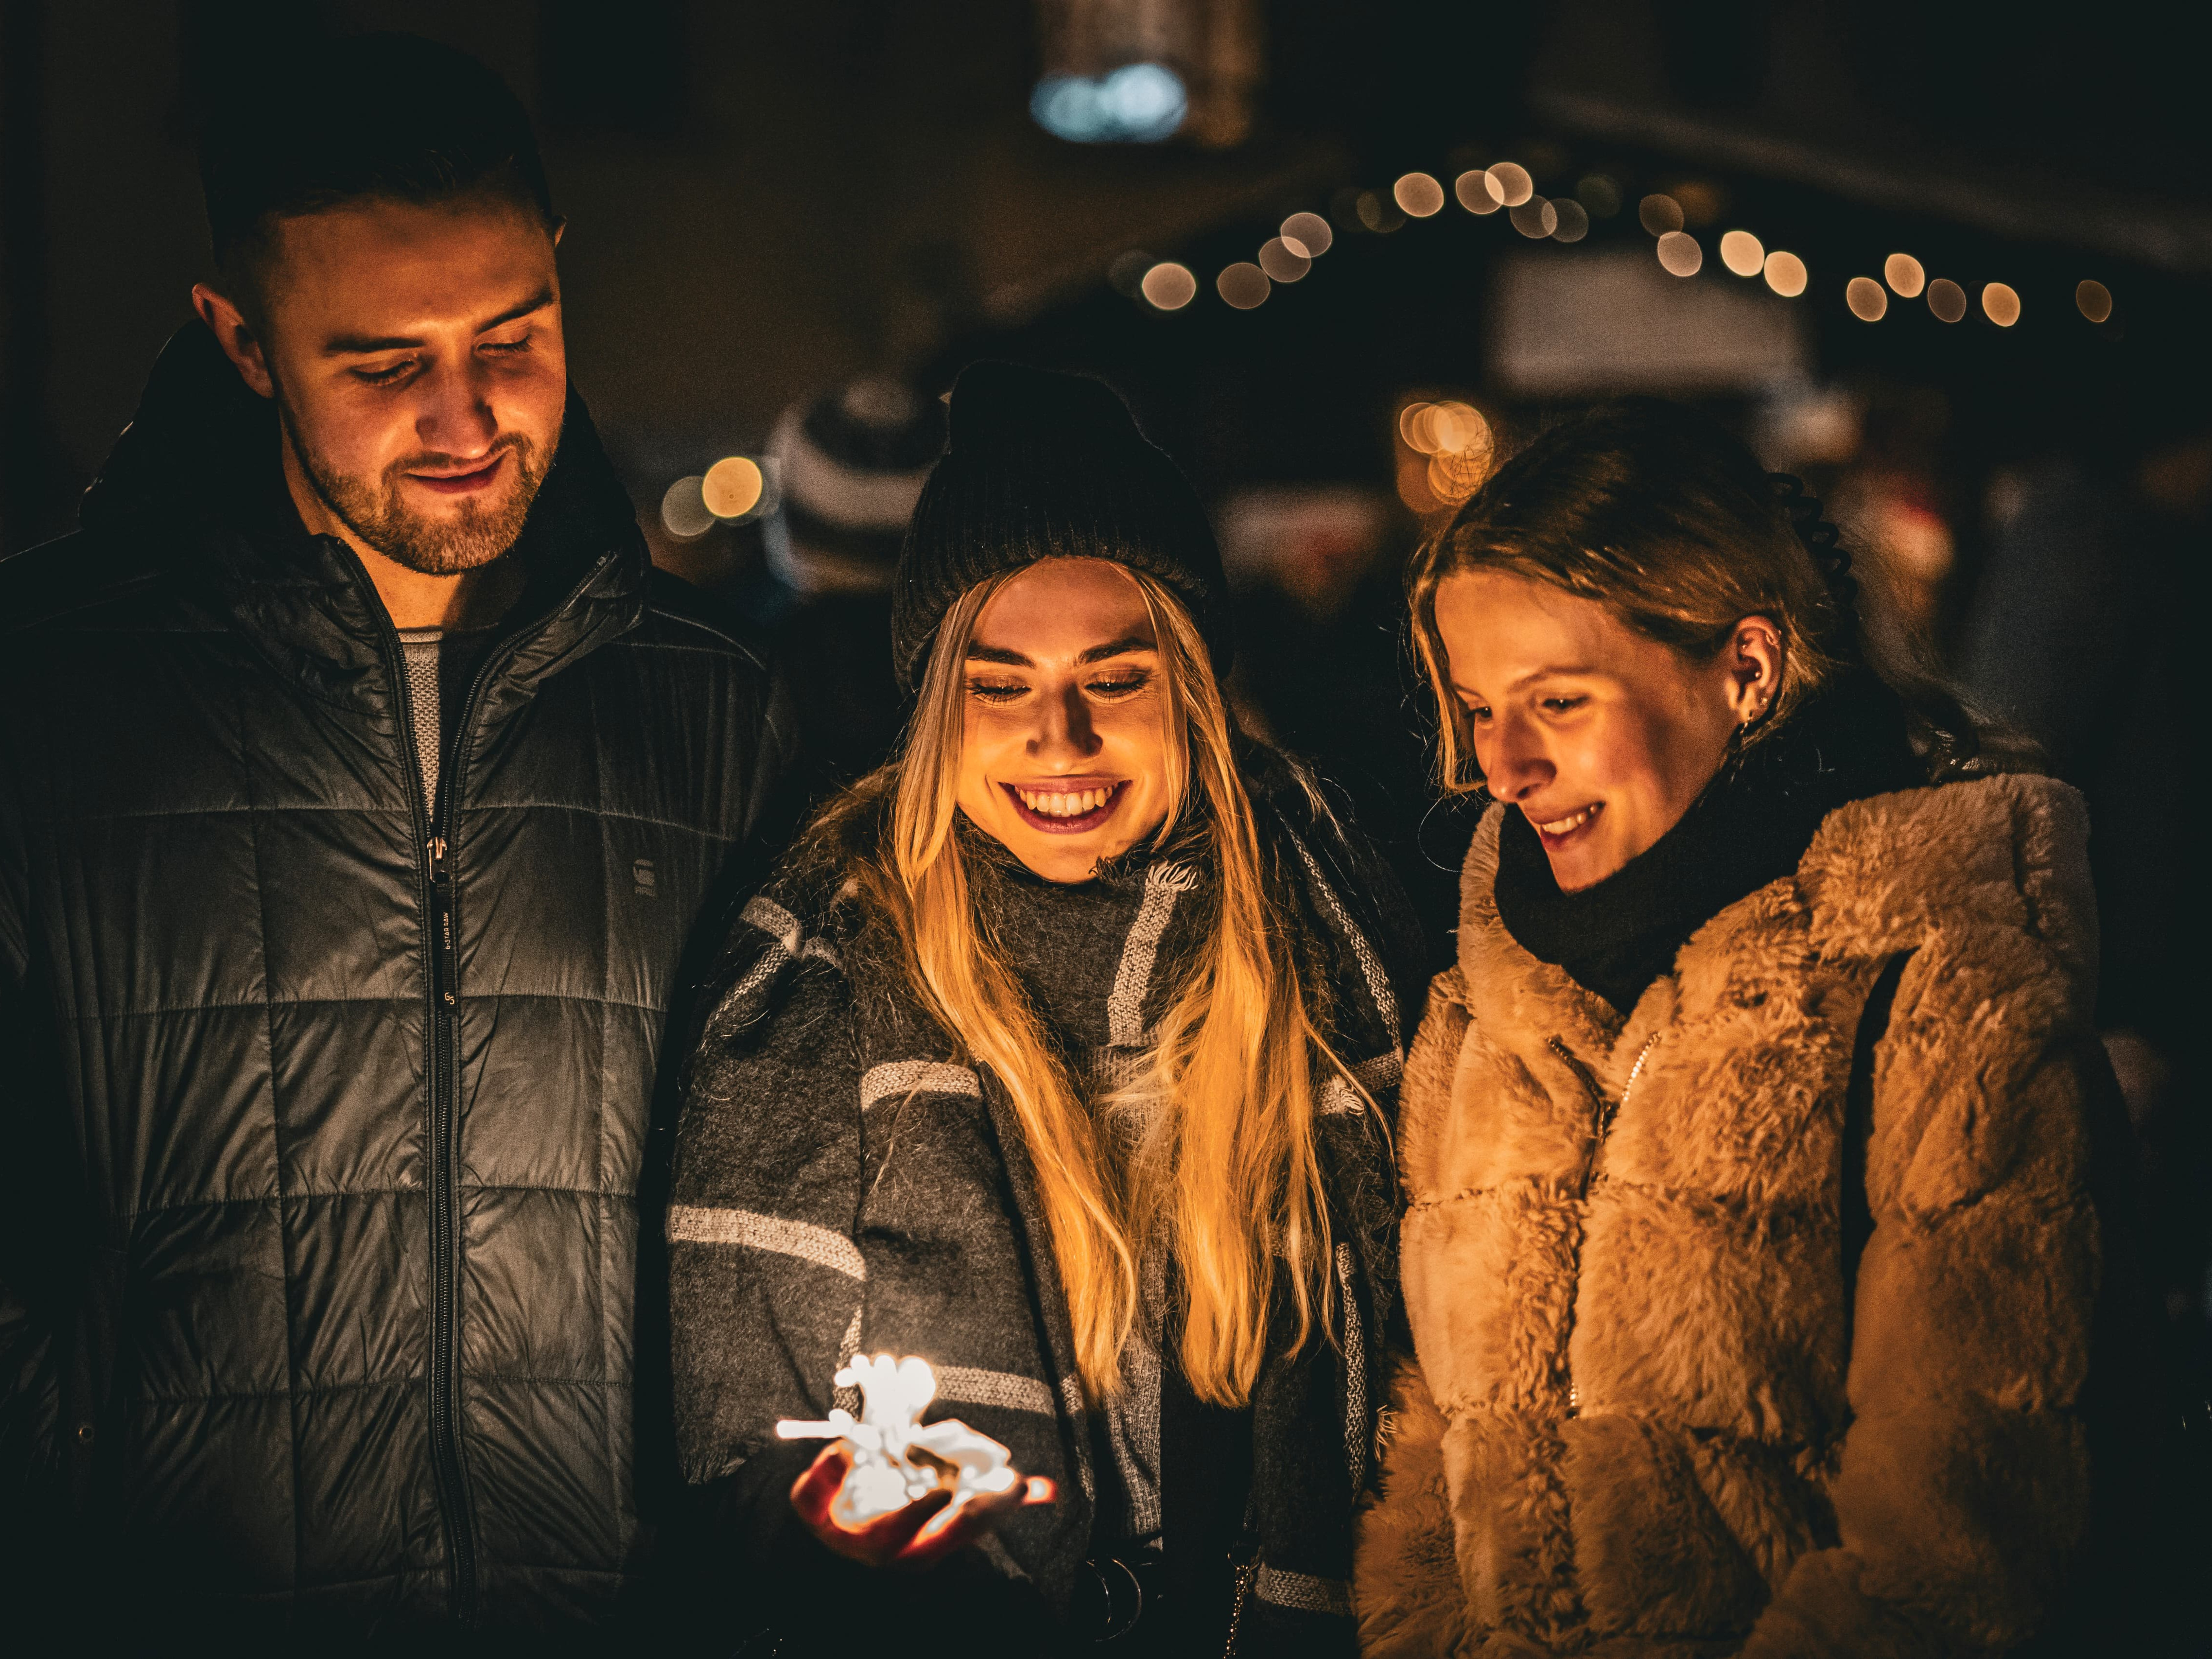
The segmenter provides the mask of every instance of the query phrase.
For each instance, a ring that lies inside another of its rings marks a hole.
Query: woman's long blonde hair
[[[1216,909],[1195,948],[1169,970],[1181,975],[1141,1074],[1102,1104],[1101,1119],[1133,1112],[1141,1127],[1126,1146],[1095,1118],[977,906],[954,827],[964,725],[966,654],[981,611],[1006,577],[977,585],[953,605],[938,631],[902,754],[824,815],[848,818],[890,796],[888,833],[853,863],[864,902],[892,927],[912,990],[1004,1091],[1025,1141],[1069,1313],[1082,1385],[1094,1401],[1120,1391],[1120,1354],[1139,1310],[1142,1255],[1148,1246],[1171,1251],[1182,1292],[1180,1363],[1198,1397],[1224,1407],[1246,1403],[1264,1358],[1278,1273],[1285,1275],[1302,1347],[1317,1328],[1332,1335],[1330,1225],[1316,1131],[1317,1079],[1334,1071],[1357,1089],[1310,1012],[1291,948],[1290,921],[1271,893],[1254,816],[1232,755],[1231,720],[1206,647],[1182,603],[1152,578],[1121,566],[1142,591],[1158,639],[1170,769],[1168,811],[1155,846],[1202,825]]]

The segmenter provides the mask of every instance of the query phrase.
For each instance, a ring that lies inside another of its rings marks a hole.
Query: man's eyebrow
[[[367,355],[382,351],[418,347],[422,343],[420,337],[401,336],[375,337],[359,336],[338,336],[327,342],[323,349],[325,356]],[[477,333],[488,331],[539,310],[553,303],[557,296],[550,283],[525,301],[478,325]]]

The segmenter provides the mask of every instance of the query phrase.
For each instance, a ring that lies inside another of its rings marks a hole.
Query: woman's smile
[[[1605,809],[1601,800],[1561,813],[1548,808],[1532,810],[1524,805],[1522,809],[1530,821],[1547,854],[1562,851],[1590,828]]]
[[[1000,783],[1024,823],[1048,833],[1066,835],[1084,833],[1103,826],[1119,809],[1127,790],[1127,780],[1071,777],[1026,784]]]

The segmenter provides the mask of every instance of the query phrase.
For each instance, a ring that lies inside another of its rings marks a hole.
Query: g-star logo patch
[[[657,896],[657,876],[653,860],[641,858],[634,861],[632,867],[635,895],[650,898]]]

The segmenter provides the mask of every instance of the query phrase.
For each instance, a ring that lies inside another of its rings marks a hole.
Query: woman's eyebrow
[[[1090,648],[1082,653],[1077,659],[1079,664],[1090,664],[1131,653],[1158,650],[1157,645],[1151,637],[1132,635]]]
[[[966,659],[970,661],[981,661],[1022,667],[1034,667],[1034,664],[1029,657],[1012,650],[971,642],[966,652]]]

